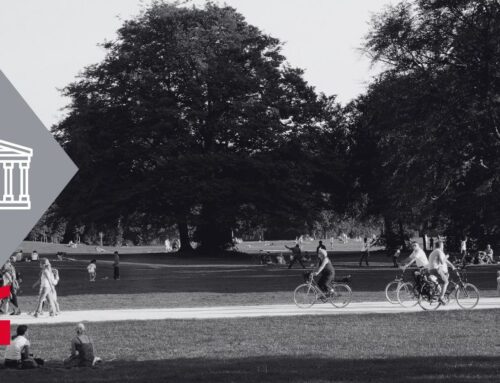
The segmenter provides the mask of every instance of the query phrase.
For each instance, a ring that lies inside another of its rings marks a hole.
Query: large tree
[[[334,136],[339,109],[332,98],[318,95],[304,80],[302,71],[289,66],[281,52],[281,43],[248,23],[232,8],[208,4],[203,8],[188,8],[157,2],[120,28],[116,40],[103,44],[108,53],[102,62],[85,69],[78,80],[67,87],[64,92],[71,100],[68,116],[53,130],[81,171],[59,201],[60,210],[73,221],[100,223],[121,221],[125,226],[128,217],[146,214],[148,218],[178,225],[183,250],[189,248],[188,224],[196,227],[196,239],[209,250],[227,246],[231,241],[231,231],[242,218],[257,224],[298,225],[310,221],[338,188],[334,176],[322,177],[340,167],[335,148],[330,147],[323,156],[324,143]]]
[[[457,236],[465,233],[487,239],[500,238],[500,229],[496,218],[500,210],[500,119],[500,3],[492,0],[419,0],[399,3],[373,18],[371,31],[367,37],[366,50],[375,62],[382,62],[387,68],[380,77],[355,104],[356,120],[363,133],[359,138],[359,153],[366,149],[369,157],[358,156],[361,166],[373,165],[375,177],[366,174],[366,188],[377,211],[391,218],[420,222],[421,227],[444,227]]]

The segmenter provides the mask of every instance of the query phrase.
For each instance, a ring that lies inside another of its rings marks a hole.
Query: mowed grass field
[[[89,323],[87,327],[96,344],[97,352],[106,362],[96,369],[63,369],[60,361],[69,354],[69,343],[74,334],[74,325],[30,325],[30,335],[34,353],[48,360],[47,367],[36,371],[16,371],[0,370],[0,382],[121,382],[126,381],[149,382],[379,382],[434,382],[497,382],[499,378],[498,321],[500,310],[484,310],[447,312],[439,311],[433,313],[360,315],[272,318]],[[61,310],[213,306],[255,304],[293,303],[293,289],[304,280],[300,266],[290,270],[283,266],[257,266],[247,254],[221,257],[182,257],[177,254],[130,254],[121,255],[121,281],[112,280],[112,254],[70,254],[74,260],[57,261],[50,255],[54,267],[60,271],[61,281],[57,288]],[[351,274],[355,301],[385,300],[383,289],[399,272],[391,267],[391,260],[382,253],[373,254],[371,267],[358,268],[358,251],[335,251],[332,256],[338,275]],[[16,263],[23,276],[23,291],[19,299],[23,311],[33,311],[38,290],[30,288],[38,276],[38,263]],[[470,267],[469,280],[480,288],[483,296],[496,295],[496,266]],[[96,283],[89,283],[86,266],[92,257],[98,258]]]
[[[117,281],[112,280],[113,270],[111,260],[100,258],[97,263],[97,282],[89,283],[86,268],[88,260],[64,261],[53,261],[53,266],[59,270],[61,280],[57,288],[61,310],[134,308],[181,307],[293,303],[293,289],[303,281],[303,269],[299,267],[289,270],[284,266],[263,266],[244,264],[203,264],[204,260],[198,262],[194,259],[185,259],[183,265],[177,256],[165,256],[161,259],[143,259],[141,255],[130,255],[120,264],[121,280]],[[395,278],[400,272],[389,267],[363,267],[343,265],[336,267],[338,276],[352,274],[353,301],[379,301],[385,299],[384,289],[387,283]],[[21,263],[15,265],[23,276],[22,292],[19,298],[22,311],[32,311],[35,307],[38,290],[31,287],[38,277],[39,270],[38,263]],[[482,296],[496,296],[496,271],[498,266],[489,266],[471,267],[469,271],[469,281],[477,285],[481,290]],[[175,262],[167,262],[172,258],[176,258]]]
[[[99,323],[88,323],[88,331],[95,341],[98,354],[106,361],[98,368],[65,370],[60,362],[69,353],[69,344],[74,332],[74,325],[30,326],[30,336],[35,354],[48,359],[45,368],[34,371],[18,371],[0,370],[0,382],[255,382],[498,382],[500,378],[498,324],[499,309],[482,311],[424,312],[413,314],[394,314],[244,319]]]

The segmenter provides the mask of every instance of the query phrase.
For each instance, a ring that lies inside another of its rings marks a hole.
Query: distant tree
[[[422,230],[440,227],[456,235],[464,232],[477,237],[500,239],[500,228],[497,222],[500,206],[500,66],[500,2],[491,0],[478,1],[466,0],[422,0],[401,2],[375,17],[366,44],[366,50],[375,62],[383,62],[387,69],[362,97],[352,105],[358,130],[356,134],[358,167],[354,174],[365,184],[357,190],[369,194],[369,208],[385,217],[387,226],[401,226],[405,223],[418,224]]]

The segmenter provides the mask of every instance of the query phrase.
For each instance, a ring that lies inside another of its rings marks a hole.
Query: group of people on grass
[[[89,281],[91,282],[95,282],[97,277],[97,260],[93,258],[87,266],[87,270],[89,277]],[[118,251],[114,251],[113,272],[113,279],[116,280],[120,280],[120,259]]]
[[[34,357],[31,351],[31,343],[28,338],[28,326],[24,325],[19,325],[16,330],[16,334],[12,336],[10,344],[5,348],[3,368],[22,369],[34,369],[44,365],[44,359]],[[79,323],[76,328],[76,335],[71,341],[71,352],[69,357],[63,361],[64,366],[69,368],[76,367],[90,367],[102,362],[101,359],[95,356],[95,347],[92,339],[87,335],[85,327],[83,323]]]
[[[59,314],[60,310],[56,288],[59,283],[60,278],[58,270],[53,268],[48,258],[38,258],[38,253],[34,251],[36,257],[31,257],[30,261],[34,259],[39,260],[40,270],[39,276],[33,286],[34,289],[39,288],[39,291],[36,308],[33,312],[33,316],[37,317],[43,314],[44,307],[48,306],[50,316],[55,316]],[[10,259],[4,264],[0,270],[0,287],[8,287],[10,292],[10,297],[0,300],[0,314],[9,315],[20,315],[21,311],[18,301],[18,296],[22,280],[20,274],[16,270],[13,262],[17,262],[17,254],[15,260]],[[120,260],[118,252],[114,252],[113,277],[116,281],[120,279]],[[94,258],[87,267],[90,282],[95,282],[97,273],[97,263]],[[10,310],[11,306],[13,310]]]
[[[49,311],[51,316],[58,315],[60,311],[57,296],[56,287],[59,282],[59,273],[57,269],[53,269],[47,257],[40,260],[40,272],[39,277],[33,285],[33,289],[39,287],[39,293],[36,307],[33,314],[36,317],[41,314],[45,304],[49,304]],[[19,306],[17,297],[20,287],[22,281],[19,274],[16,270],[14,264],[9,260],[4,265],[1,270],[2,280],[2,286],[10,288],[10,296],[0,303],[0,314],[20,315],[21,311]],[[12,305],[13,310],[11,313],[8,305]]]

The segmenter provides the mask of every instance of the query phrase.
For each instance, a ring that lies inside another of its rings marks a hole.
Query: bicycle
[[[404,283],[404,278],[405,270],[403,270],[395,279],[387,284],[385,289],[385,293],[387,301],[392,304],[400,304],[397,297],[397,291],[399,288]]]
[[[439,299],[441,290],[439,285],[435,282],[429,280],[428,276],[420,274],[417,278],[417,283],[415,284],[408,282],[400,286],[397,293],[399,302],[408,306],[409,302],[414,306],[417,302],[425,311],[435,310],[442,304]],[[444,301],[447,303],[451,302],[452,294],[457,303],[462,309],[469,310],[474,308],[478,304],[480,297],[479,291],[475,285],[468,283],[466,269],[465,265],[460,268],[456,268],[455,273],[457,277],[457,281],[450,280],[447,290],[444,296]]]
[[[315,280],[312,272],[304,274],[306,279],[306,283],[299,285],[294,291],[294,303],[300,308],[309,308],[319,301],[323,303],[330,302],[334,307],[341,308],[345,307],[350,303],[352,295],[352,290],[348,284],[350,281],[350,276],[344,278],[340,281],[333,281],[329,284],[330,292],[324,293],[320,288]]]

